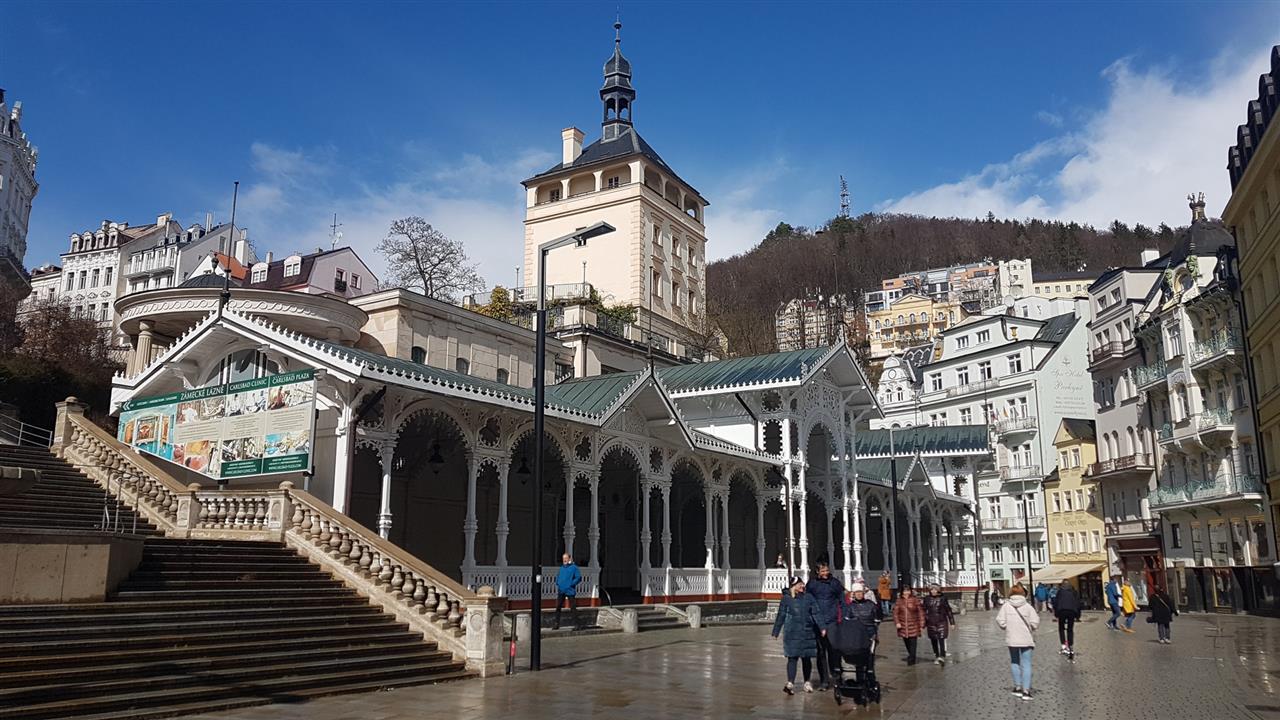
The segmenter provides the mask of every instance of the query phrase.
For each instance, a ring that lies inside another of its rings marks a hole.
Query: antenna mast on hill
[[[844,176],[840,174],[840,206],[839,217],[845,218],[849,217],[849,194],[847,182]]]

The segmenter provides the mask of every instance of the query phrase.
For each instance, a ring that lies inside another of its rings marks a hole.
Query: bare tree
[[[386,237],[380,242],[377,249],[387,260],[386,280],[390,285],[420,289],[428,297],[456,303],[462,294],[483,288],[484,282],[477,269],[478,265],[470,261],[461,243],[449,238],[421,217],[412,216],[393,221]]]

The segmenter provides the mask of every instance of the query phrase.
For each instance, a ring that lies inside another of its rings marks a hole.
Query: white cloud
[[[1110,85],[1106,106],[1086,118],[1079,127],[1037,145],[1008,162],[992,164],[972,175],[881,203],[878,210],[944,216],[979,217],[990,211],[1001,217],[1045,217],[1107,225],[1114,219],[1154,226],[1163,221],[1175,226],[1190,220],[1183,198],[1191,191],[1205,191],[1211,214],[1218,214],[1230,195],[1225,155],[1250,99],[1256,97],[1257,77],[1267,66],[1266,51],[1222,55],[1211,65],[1201,83],[1185,83],[1168,68],[1138,68],[1128,59],[1117,61],[1102,73]]]
[[[711,261],[744,252],[759,243],[765,235],[788,215],[784,210],[774,207],[764,197],[778,197],[771,190],[777,188],[790,170],[787,160],[781,157],[760,166],[740,172],[725,172],[723,176],[734,183],[720,192],[713,187],[709,196],[717,198],[706,212],[707,250]]]

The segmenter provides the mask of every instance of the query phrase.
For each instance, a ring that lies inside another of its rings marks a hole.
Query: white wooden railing
[[[285,543],[392,614],[466,662],[468,668],[484,676],[503,673],[502,617],[506,602],[487,587],[475,593],[395,545],[287,481],[270,490],[204,491],[198,483],[184,486],[162,469],[87,420],[78,401],[60,402],[52,449],[75,465],[105,490],[171,537],[237,540],[271,540]]]

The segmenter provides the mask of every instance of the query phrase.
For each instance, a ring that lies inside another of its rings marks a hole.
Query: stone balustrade
[[[133,508],[170,537],[282,541],[318,565],[467,663],[468,669],[485,676],[503,673],[502,621],[507,602],[486,585],[473,592],[368,529],[287,481],[275,489],[223,491],[202,489],[199,484],[184,485],[86,419],[80,404],[71,399],[60,405],[53,449],[81,469],[110,495]]]

